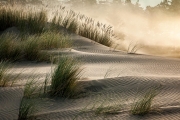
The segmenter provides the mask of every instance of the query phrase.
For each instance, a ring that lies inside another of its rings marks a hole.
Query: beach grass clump
[[[67,97],[71,97],[75,95],[75,91],[77,90],[78,82],[76,81],[80,79],[81,71],[83,70],[81,70],[79,65],[80,65],[78,61],[72,58],[66,57],[62,57],[59,61],[57,67],[55,67],[54,72],[52,75],[51,81],[51,85],[50,90],[51,96],[56,96]]]
[[[81,22],[81,25],[79,27],[78,34],[82,36],[86,37],[99,43],[110,47],[112,44],[112,40],[111,40],[113,36],[113,34],[112,27],[110,26],[106,26],[106,25],[99,22],[96,23],[92,18],[89,18],[83,15],[82,14],[80,18]]]
[[[42,50],[59,49],[64,48],[68,48],[72,46],[72,42],[69,36],[68,35],[57,32],[56,32],[47,31],[37,35],[30,35],[24,36],[18,35],[14,35],[10,33],[8,33],[0,35],[0,60],[3,60],[16,61],[24,59],[22,60],[39,61],[45,61],[49,59],[49,55],[47,53],[43,52],[42,51]]]
[[[42,51],[43,50],[55,49],[62,48],[67,48],[72,46],[72,43],[70,37],[68,35],[57,32],[55,32],[47,31],[43,33],[38,36],[37,35],[37,40],[39,45]]]
[[[76,33],[78,29],[78,17],[76,13],[74,11],[70,10],[71,11],[67,11],[67,13],[62,22],[62,26],[69,30],[70,31]]]
[[[33,117],[31,117],[33,113],[35,113],[37,110],[37,108],[34,102],[28,99],[23,98],[21,101],[19,109],[18,120],[22,120],[33,119]]]
[[[40,55],[40,48],[38,44],[38,42],[34,36],[29,36],[27,40],[25,41],[23,41],[23,47],[24,45],[23,50],[23,54],[25,59],[28,60],[37,60]]]
[[[18,24],[20,25],[17,25],[21,27],[19,28],[23,31],[26,31],[32,34],[38,34],[43,32],[46,26],[47,22],[47,15],[45,11],[39,11],[41,12],[37,12],[31,13],[32,12],[25,13],[25,14],[22,20],[20,20]]]
[[[18,27],[21,31],[26,32],[33,34],[38,34],[43,32],[47,22],[47,16],[46,12],[42,10],[43,11],[29,12],[32,11],[36,11],[34,10],[29,9],[29,11],[24,10],[26,9],[19,8],[20,6],[17,7],[20,9],[18,9],[9,5],[9,6],[4,7],[0,7],[0,31],[3,31],[7,29],[7,28],[14,27]]]
[[[128,47],[127,52],[129,54],[134,54],[139,50],[143,48],[145,46],[142,44],[138,44],[138,42],[135,42],[131,41]]]
[[[8,73],[9,67],[9,66],[8,62],[0,61],[0,87],[5,87],[8,83],[9,82],[6,78],[6,76],[5,78],[7,71]]]
[[[106,24],[103,24],[99,22],[97,22],[91,18],[85,16],[85,15],[78,13],[75,12],[71,10],[66,10],[65,7],[60,7],[60,11],[56,14],[52,20],[53,26],[61,26],[67,29],[67,30],[80,35],[84,37],[88,38],[95,41],[99,43],[110,47],[112,45],[113,31],[111,26],[107,26]],[[60,17],[57,17],[58,16]]]
[[[65,10],[65,7],[60,7],[61,12],[56,14],[55,15],[52,19],[53,20],[48,21],[48,19],[46,11],[42,10],[34,10],[28,9],[30,10],[25,10],[21,8],[18,9],[11,6],[6,6],[8,7],[0,7],[0,31],[3,31],[11,27],[17,27],[21,32],[25,32],[27,34],[40,34],[50,29],[50,31],[58,31],[60,27],[61,26],[72,32],[88,38],[93,40],[99,43],[103,44],[107,46],[111,46],[112,44],[111,38],[113,37],[112,27],[96,22],[90,18],[80,14],[78,14],[71,10]],[[47,29],[47,24],[49,21],[51,27]]]
[[[22,18],[20,11],[15,11],[13,10],[9,7],[0,7],[0,31],[4,31],[6,29],[10,27],[12,27],[16,25],[21,18],[22,20],[21,16]]]
[[[40,96],[42,92],[42,88],[40,84],[38,83],[39,79],[39,77],[34,75],[32,76],[30,76],[24,87],[24,92],[23,97],[20,104],[19,111],[18,120],[26,120],[28,119],[33,120],[37,118],[34,115],[34,113],[38,111],[38,105],[37,101],[34,100],[38,100],[36,98],[40,97]]]
[[[12,33],[8,33],[0,35],[0,60],[17,61],[22,59],[31,60],[36,60],[41,56],[40,53],[40,49],[37,41],[35,36],[28,36],[27,35],[26,40],[21,41],[21,36],[10,34]]]
[[[79,14],[78,14],[75,12],[71,10],[66,11],[65,8],[65,7],[60,6],[60,11],[56,12],[56,13],[52,19],[51,22],[51,28],[54,29],[58,29],[59,27],[63,27],[67,29],[69,31],[75,33],[77,33],[79,26]]]
[[[134,103],[131,108],[131,114],[136,115],[144,115],[148,113],[152,110],[152,103],[154,99],[157,95],[157,91],[155,90],[151,90],[149,91],[141,98]]]
[[[39,87],[38,81],[34,78],[36,76],[32,77],[27,81],[26,85],[25,83],[24,92],[24,98],[29,98],[27,99],[32,98],[38,96],[40,94],[39,91],[40,88]]]
[[[103,104],[101,105],[95,110],[95,114],[117,114],[122,108],[123,107],[119,104],[113,105],[104,106]]]
[[[7,34],[9,33],[0,35],[0,60],[16,60],[20,58],[21,56],[21,45],[19,41],[18,42],[17,37],[12,34]]]

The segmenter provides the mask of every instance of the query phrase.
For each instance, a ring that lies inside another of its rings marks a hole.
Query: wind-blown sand
[[[172,58],[159,57],[144,55],[126,54],[126,52],[115,50],[94,42],[86,38],[75,35],[71,35],[74,42],[74,47],[71,49],[48,51],[52,54],[62,54],[75,57],[82,60],[84,69],[81,81],[83,84],[86,95],[75,99],[50,98],[38,99],[40,107],[39,111],[34,115],[41,120],[71,120],[73,119],[84,120],[140,120],[138,119],[147,120],[155,120],[159,119],[164,120],[178,120],[180,117],[180,72],[180,60]],[[23,71],[21,80],[16,83],[16,87],[12,87],[0,88],[0,119],[5,120],[17,119],[20,102],[23,96],[23,89],[20,87],[26,82],[23,77],[27,77],[28,75],[35,74],[41,75],[43,79],[47,73],[51,73],[51,67],[56,66],[49,63],[18,62],[20,63],[15,63],[13,70],[16,73]],[[144,116],[134,116],[129,113],[131,105],[135,99],[152,88],[157,88],[159,93],[153,102],[153,106],[159,108],[159,111],[154,112]],[[113,105],[122,105],[122,109],[117,114],[103,115],[96,115],[95,111],[102,103],[104,106]]]

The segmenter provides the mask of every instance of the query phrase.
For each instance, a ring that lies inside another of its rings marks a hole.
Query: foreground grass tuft
[[[52,96],[71,97],[74,95],[77,88],[77,80],[80,79],[80,74],[82,70],[80,68],[78,61],[72,58],[64,57],[63,57],[59,60],[58,65],[55,69],[53,74],[52,75],[51,83],[50,92]]]
[[[24,94],[20,104],[19,111],[18,120],[25,120],[29,119],[31,120],[36,118],[32,115],[37,111],[38,111],[38,106],[37,108],[38,104],[36,103],[37,102],[33,100],[36,100],[31,98],[39,97],[40,93],[41,95],[41,90],[40,88],[37,80],[38,80],[40,79],[36,78],[38,76],[33,76],[32,78],[31,76],[25,85],[24,88]]]
[[[148,113],[152,110],[152,104],[153,100],[157,95],[157,91],[155,90],[151,90],[149,91],[145,94],[143,98],[140,99],[132,105],[131,109],[131,113],[134,115],[144,115]]]
[[[36,79],[32,77],[32,79],[31,77],[29,81],[27,81],[26,85],[25,83],[24,93],[24,97],[30,99],[28,98],[32,98],[38,95],[38,92],[41,92],[37,90],[39,90],[39,84],[38,84]]]
[[[28,100],[23,98],[20,104],[20,105],[19,111],[18,120],[26,120],[32,118],[30,116],[35,112],[37,108],[36,107],[33,101]]]

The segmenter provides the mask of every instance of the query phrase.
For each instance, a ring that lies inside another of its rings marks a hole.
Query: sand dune
[[[139,120],[178,120],[180,117],[180,79],[180,60],[173,58],[158,57],[145,55],[127,54],[123,51],[115,50],[94,42],[86,38],[75,35],[71,35],[75,44],[73,48],[69,49],[48,51],[52,54],[57,55],[62,54],[74,57],[79,59],[83,62],[82,66],[84,70],[82,77],[80,81],[83,84],[86,94],[76,99],[49,98],[43,99],[36,99],[40,104],[40,109],[35,115],[37,119],[46,120],[70,120],[74,119],[81,120]],[[20,87],[8,87],[0,89],[0,119],[5,120],[17,119],[19,106],[23,92]],[[153,102],[153,106],[154,106],[160,109],[155,112],[153,112],[145,116],[132,116],[129,111],[133,101],[152,88],[156,88],[159,93]],[[33,73],[40,75],[42,79],[45,77],[46,73],[50,73],[53,66],[51,63],[43,63],[22,62],[14,64],[16,65],[11,69],[15,71],[14,74],[22,71],[22,80],[19,80],[15,85],[22,86],[25,80],[25,77]],[[95,112],[100,105],[107,106],[111,105],[114,106],[122,105],[121,110],[119,110],[117,114],[102,115],[104,114],[96,115]]]

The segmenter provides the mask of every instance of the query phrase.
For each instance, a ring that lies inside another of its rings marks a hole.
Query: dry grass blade
[[[144,45],[139,45],[138,42],[134,43],[133,42],[132,40],[128,47],[127,52],[129,54],[134,54],[139,50],[144,47],[142,46]]]

